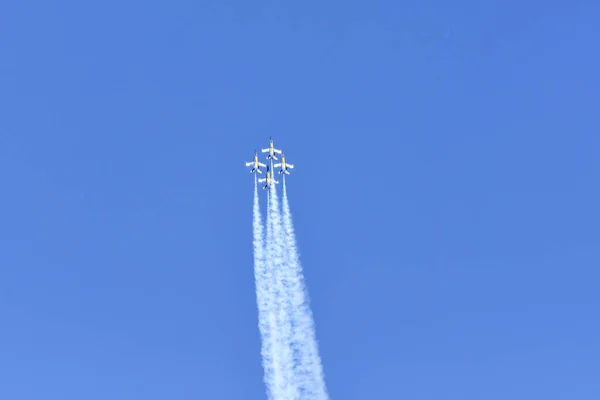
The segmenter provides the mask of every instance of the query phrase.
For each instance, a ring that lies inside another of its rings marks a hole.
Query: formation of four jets
[[[290,175],[289,169],[295,168],[293,164],[286,163],[283,151],[275,148],[272,138],[270,138],[270,143],[268,148],[262,149],[262,153],[268,153],[266,158],[270,160],[278,160],[275,154],[281,155],[281,163],[277,163],[272,166],[275,168],[280,168],[279,174],[284,173]],[[246,162],[246,167],[252,166],[250,173],[263,173],[260,169],[262,167],[266,168],[266,178],[259,179],[258,182],[266,182],[264,189],[270,188],[272,183],[278,184],[280,182],[273,178],[272,179],[269,168],[266,164],[262,163],[258,160],[258,152],[255,150],[253,162]]]

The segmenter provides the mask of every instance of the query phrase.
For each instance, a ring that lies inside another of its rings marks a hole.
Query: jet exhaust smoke
[[[291,213],[288,200],[285,176],[283,176],[282,221],[285,251],[284,256],[286,285],[287,289],[287,306],[290,310],[292,325],[294,332],[290,342],[294,357],[294,372],[302,399],[313,400],[324,400],[328,399],[324,376],[316,338],[315,326],[299,257]]]
[[[254,269],[259,325],[262,346],[261,351],[262,362],[264,373],[264,381],[267,393],[267,398],[270,400],[278,399],[275,389],[275,373],[276,367],[273,355],[273,333],[275,329],[275,319],[272,311],[273,305],[273,298],[269,292],[270,282],[272,279],[271,273],[267,268],[264,249],[262,220],[259,203],[257,178],[255,174],[253,209],[253,237],[254,259]]]
[[[278,198],[274,182],[272,182],[269,190],[267,218],[267,243],[269,267],[273,274],[273,293],[275,300],[274,309],[277,325],[275,343],[281,376],[279,389],[284,395],[281,399],[290,400],[299,399],[296,381],[293,373],[293,366],[292,351],[290,345],[292,334],[289,310],[285,303],[287,294],[284,271],[285,239],[281,224],[281,217]]]

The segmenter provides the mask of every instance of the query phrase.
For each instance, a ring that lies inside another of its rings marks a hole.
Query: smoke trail
[[[272,311],[273,305],[273,298],[269,291],[270,282],[272,281],[272,274],[267,268],[264,251],[262,219],[259,204],[259,200],[257,186],[257,178],[255,174],[254,190],[253,213],[253,237],[254,259],[254,270],[260,334],[262,344],[261,353],[267,397],[270,400],[282,398],[278,394],[275,387],[275,375],[276,369],[275,360],[273,356],[273,333],[275,329],[275,319]]]
[[[290,344],[292,348],[294,359],[294,372],[302,399],[313,400],[324,400],[328,399],[321,361],[319,354],[314,322],[304,281],[301,263],[300,263],[289,204],[284,175],[283,182],[282,215],[284,244],[285,250],[284,256],[285,270],[285,277],[288,295],[286,301],[290,311],[294,334],[290,338]]]
[[[297,384],[293,374],[293,367],[292,350],[290,346],[292,335],[289,309],[286,305],[287,295],[284,272],[285,238],[281,223],[281,218],[278,198],[274,182],[272,182],[269,192],[267,224],[267,259],[274,276],[273,294],[276,300],[274,310],[276,314],[276,322],[277,328],[275,342],[277,356],[280,361],[280,368],[281,378],[278,389],[279,393],[285,393],[281,400],[290,400],[299,399]]]

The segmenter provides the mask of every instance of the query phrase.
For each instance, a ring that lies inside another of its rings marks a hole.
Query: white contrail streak
[[[255,174],[254,190],[253,213],[253,237],[254,259],[254,270],[260,335],[262,344],[261,353],[264,372],[264,380],[268,399],[271,400],[282,398],[276,391],[275,383],[276,361],[273,356],[273,332],[275,329],[275,316],[272,310],[274,300],[269,291],[269,287],[272,280],[272,273],[268,270],[264,252],[263,231],[262,219],[259,204],[257,178]]]
[[[284,245],[285,250],[284,255],[284,271],[287,293],[286,303],[291,315],[292,327],[294,331],[289,343],[293,352],[295,381],[299,387],[301,399],[312,400],[324,400],[328,398],[320,356],[316,339],[315,326],[303,277],[302,267],[300,262],[288,199],[284,175],[283,182],[282,217]]]
[[[327,392],[315,332],[315,328],[298,253],[285,182],[283,175],[283,197],[281,210],[274,181],[270,183],[267,204],[266,233],[266,244],[263,240],[263,231],[258,194],[258,183],[255,175],[253,214],[254,255],[256,291],[262,348],[261,352],[264,371],[264,378],[268,400],[328,400]]]
[[[298,389],[293,372],[293,364],[291,344],[292,333],[289,309],[286,305],[287,301],[287,289],[285,283],[284,263],[285,249],[285,238],[281,223],[281,218],[278,198],[274,181],[271,185],[269,192],[267,224],[267,260],[274,277],[273,294],[275,295],[276,331],[275,343],[277,358],[281,361],[278,365],[281,378],[278,382],[278,393],[284,393],[280,400],[292,400],[299,399]]]

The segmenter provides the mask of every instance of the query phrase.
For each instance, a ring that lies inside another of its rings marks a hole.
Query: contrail
[[[285,244],[285,238],[281,223],[281,218],[278,198],[274,182],[270,182],[267,217],[267,260],[274,277],[272,294],[275,296],[276,330],[275,344],[277,357],[280,361],[278,365],[281,379],[278,380],[278,392],[283,394],[282,400],[292,400],[299,399],[298,389],[293,372],[293,364],[291,344],[292,333],[289,309],[286,305],[287,293],[284,270]]]
[[[262,345],[261,352],[264,375],[264,380],[268,399],[271,400],[282,398],[278,394],[275,385],[277,365],[273,354],[273,333],[275,329],[275,316],[273,313],[273,307],[274,299],[269,291],[269,287],[272,280],[272,273],[267,267],[264,251],[263,230],[262,219],[259,204],[257,178],[255,174],[254,190],[253,213],[253,237],[254,259],[254,270],[260,334]]]
[[[253,214],[254,255],[256,290],[260,330],[262,345],[261,353],[264,372],[264,378],[268,400],[328,400],[328,396],[316,339],[314,323],[300,263],[284,177],[283,175],[283,198],[281,211],[275,183],[271,181],[267,199],[266,244],[263,240],[264,229],[262,223],[258,194],[258,182],[255,174]]]
[[[293,352],[295,380],[299,387],[301,399],[312,400],[327,400],[328,398],[320,356],[316,339],[315,326],[303,277],[302,267],[300,262],[288,199],[285,181],[285,176],[283,176],[282,222],[285,253],[284,251],[284,271],[287,290],[286,303],[291,315],[292,327],[295,333],[290,338],[290,344]]]

